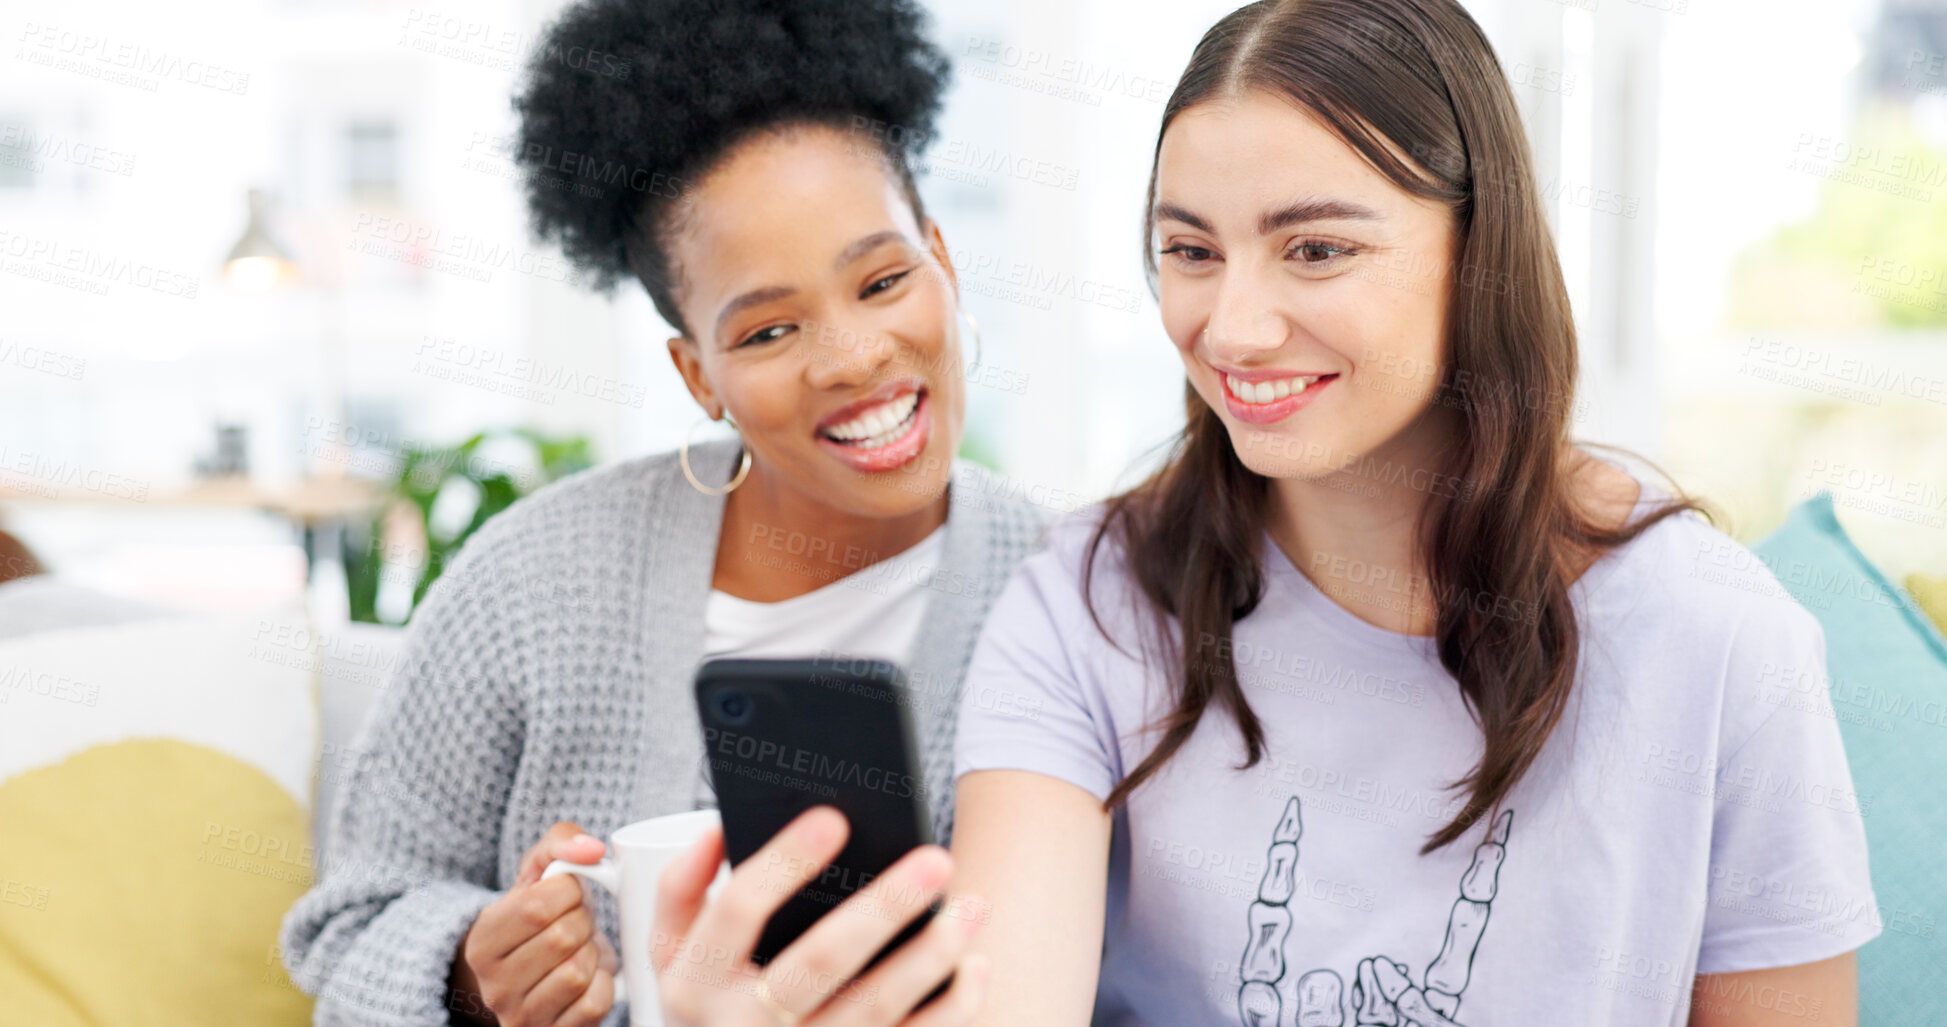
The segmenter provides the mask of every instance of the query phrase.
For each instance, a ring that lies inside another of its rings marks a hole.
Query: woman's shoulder
[[[462,546],[453,570],[499,579],[519,574],[559,582],[586,581],[632,563],[643,547],[659,540],[678,541],[715,528],[721,500],[698,493],[684,480],[675,452],[649,455],[587,469],[550,482],[518,500],[483,524]],[[699,477],[730,476],[738,449],[735,439],[692,446],[691,461]]]
[[[1060,571],[1063,575],[1078,579],[1089,556],[1089,550],[1095,547],[1095,537],[1109,519],[1110,503],[1104,499],[1048,518],[1042,546],[1033,558],[1037,565]],[[1120,556],[1121,548],[1114,532],[1110,530],[1101,541],[1106,555]]]
[[[1112,505],[1100,500],[1050,520],[1040,546],[1022,561],[1016,575],[1018,588],[1032,591],[1051,614],[1067,613],[1093,620],[1088,611],[1124,605],[1136,592],[1124,542],[1111,516]]]
[[[536,528],[619,522],[621,510],[637,510],[668,495],[694,494],[700,500],[714,500],[691,488],[682,472],[678,452],[673,451],[637,457],[580,471],[549,483],[512,504],[494,520],[502,525],[501,532],[532,533]],[[691,446],[689,459],[695,474],[706,481],[727,480],[733,475],[740,444],[732,438]]]
[[[1080,500],[1074,493],[1027,483],[965,459],[957,459],[953,462],[949,485],[953,517],[977,517],[993,526],[993,530],[1003,538],[1023,541],[1038,549],[1064,510],[1072,509]]]
[[[715,499],[696,491],[685,479],[680,452],[675,450],[641,456],[584,470],[551,482],[509,507],[507,513],[520,513],[531,518],[577,517],[619,506],[637,504],[680,488],[701,498]],[[735,473],[741,445],[735,438],[692,445],[687,456],[694,475],[705,481],[728,481]]]
[[[991,600],[996,598],[1021,574],[1021,566],[1044,553],[1064,510],[1079,501],[1070,494],[1032,488],[1019,481],[967,460],[955,460],[949,481],[948,561],[984,584],[980,590]]]
[[[1583,595],[1598,615],[1626,612],[1632,617],[1652,619],[1663,626],[1659,634],[1727,645],[1754,643],[1765,645],[1812,636],[1820,630],[1818,623],[1757,553],[1725,532],[1700,511],[1685,509],[1663,516],[1606,556],[1590,573]],[[1632,522],[1652,517],[1677,500],[1648,479],[1641,480],[1641,492],[1629,515]]]

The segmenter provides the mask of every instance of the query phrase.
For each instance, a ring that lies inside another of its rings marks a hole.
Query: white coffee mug
[[[609,841],[607,854],[595,864],[579,864],[556,859],[543,871],[542,880],[565,872],[596,882],[615,896],[620,916],[622,976],[616,981],[615,1001],[628,1001],[631,1027],[664,1027],[650,955],[658,879],[664,868],[691,847],[707,828],[721,824],[718,810],[710,809],[661,816],[633,823],[616,830]],[[722,864],[706,895],[713,897],[730,875],[728,862]]]

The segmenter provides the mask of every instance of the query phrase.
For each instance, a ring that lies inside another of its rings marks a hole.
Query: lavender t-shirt
[[[1343,1025],[1684,1025],[1696,976],[1821,961],[1856,948],[1880,932],[1861,825],[1874,797],[1855,793],[1827,694],[1822,630],[1748,550],[1687,513],[1667,520],[1597,562],[1572,589],[1584,630],[1574,693],[1562,722],[1500,813],[1442,851],[1418,854],[1429,834],[1453,818],[1465,796],[1446,787],[1474,766],[1482,737],[1428,639],[1383,631],[1334,604],[1265,536],[1261,550],[1267,586],[1261,605],[1235,626],[1233,651],[1244,692],[1266,731],[1263,759],[1242,771],[1243,743],[1230,718],[1211,712],[1161,774],[1144,784],[1114,818],[1096,1024]],[[1055,776],[1102,798],[1156,743],[1140,729],[1164,708],[1168,670],[1136,655],[1146,632],[1118,549],[1106,542],[1096,564],[1096,607],[1122,652],[1093,625],[1078,588],[1081,557],[1099,508],[1059,525],[1047,550],[1023,562],[987,620],[964,686],[956,772],[1010,767]],[[1752,995],[1696,994],[1696,1003],[1750,1000],[1812,1018],[1818,1001],[1783,988]],[[1383,592],[1391,582],[1352,564],[1324,562],[1320,579]]]

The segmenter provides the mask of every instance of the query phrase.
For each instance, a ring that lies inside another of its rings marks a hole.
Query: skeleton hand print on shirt
[[[1360,960],[1349,991],[1337,971],[1320,968],[1301,975],[1294,984],[1294,1018],[1286,1020],[1284,998],[1277,986],[1285,974],[1285,943],[1294,924],[1287,903],[1296,890],[1296,870],[1302,825],[1299,799],[1292,795],[1276,825],[1258,895],[1247,910],[1250,935],[1240,966],[1239,1015],[1244,1027],[1418,1027],[1464,1027],[1455,1020],[1487,922],[1511,828],[1513,810],[1501,812],[1460,881],[1460,895],[1451,910],[1442,946],[1416,986],[1406,965],[1382,954]]]

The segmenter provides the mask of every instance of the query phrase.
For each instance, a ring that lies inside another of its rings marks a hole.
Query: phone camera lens
[[[739,725],[748,722],[752,713],[752,702],[745,693],[732,689],[727,689],[717,693],[715,701],[718,713],[726,723]]]

